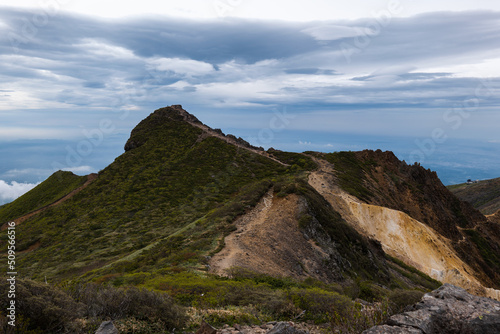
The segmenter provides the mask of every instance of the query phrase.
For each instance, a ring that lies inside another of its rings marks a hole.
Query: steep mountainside
[[[456,185],[448,186],[448,189],[455,195],[463,201],[469,202],[473,206],[484,214],[489,215],[496,213],[500,208],[500,177],[495,179],[479,181],[471,184],[465,183]]]
[[[292,153],[253,147],[240,138],[210,128],[177,105],[157,110],[137,125],[125,146],[125,152],[97,175],[86,178],[59,172],[21,198],[0,209],[1,224],[14,220],[18,223],[16,234],[22,236],[24,252],[18,254],[18,266],[26,277],[56,281],[89,281],[148,286],[176,293],[184,291],[165,283],[166,278],[188,272],[207,277],[212,273],[232,277],[248,272],[290,277],[300,280],[310,279],[346,287],[356,284],[358,291],[352,295],[372,299],[392,289],[432,289],[438,285],[428,275],[444,282],[453,282],[477,293],[496,295],[485,288],[500,288],[500,228],[467,203],[461,202],[442,185],[436,174],[416,165],[410,166],[400,161],[390,152],[372,151],[329,153]],[[0,253],[6,256],[6,245],[2,243]],[[3,231],[0,237],[4,241],[8,236]],[[47,198],[39,198],[41,193],[49,194]],[[61,184],[53,183],[62,176]]]
[[[358,230],[381,241],[386,251],[415,266],[439,280],[459,285],[480,294],[481,286],[498,289],[500,285],[500,250],[498,240],[498,225],[490,223],[483,215],[469,204],[458,199],[442,185],[436,174],[417,165],[409,165],[398,160],[391,152],[371,151],[345,152],[326,154],[310,153],[331,163],[333,179],[330,183],[331,193],[347,192],[350,199],[348,214],[355,214],[350,225],[357,226]],[[394,240],[395,234],[388,241],[386,228],[395,221],[402,231],[412,230],[402,240]],[[394,251],[402,246],[417,253],[409,256],[404,250]],[[335,204],[340,201],[329,201],[341,213],[341,206]],[[418,239],[430,241],[425,243],[410,245]],[[417,230],[408,226],[408,221],[413,221],[412,226],[420,225]],[[385,209],[381,212],[379,208],[388,208],[398,211],[390,213]],[[430,249],[440,250],[435,255],[431,255]],[[497,296],[498,292],[490,291],[491,296]],[[383,229],[373,224],[384,224]],[[394,219],[394,214],[401,216]],[[440,241],[434,240],[436,236]],[[343,199],[347,198],[344,193]],[[453,259],[449,258],[450,253]]]

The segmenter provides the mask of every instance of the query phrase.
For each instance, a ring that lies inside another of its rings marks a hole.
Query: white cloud
[[[20,127],[12,126],[8,127],[4,126],[0,126],[0,140],[9,140],[16,139],[14,140],[25,139],[67,139],[75,137],[75,133],[74,129],[64,129],[49,127],[44,128],[42,127],[38,128],[32,127]]]
[[[149,67],[157,71],[169,71],[174,72],[178,74],[189,76],[196,76],[209,74],[215,72],[215,68],[211,64],[204,62],[190,59],[170,58],[157,58],[159,59],[149,60]]]
[[[88,52],[97,56],[104,57],[108,57],[126,59],[134,59],[135,57],[134,53],[130,50],[123,47],[119,46],[112,45],[99,40],[87,38],[82,40],[82,44],[76,45],[84,51],[84,52]]]
[[[406,16],[435,11],[446,11],[452,9],[456,11],[475,10],[500,10],[500,2],[489,0],[443,0],[439,1],[431,0],[407,1],[372,0],[368,2],[364,0],[338,1],[316,0],[297,0],[293,1],[285,0],[209,0],[160,1],[154,0],[122,0],[117,7],[115,0],[97,0],[75,1],[64,0],[52,1],[28,0],[3,0],[1,5],[43,9],[49,3],[58,3],[57,11],[70,11],[82,14],[112,18],[143,15],[164,15],[188,18],[218,18],[222,16],[228,16],[244,18],[301,21],[344,19],[355,19],[372,16],[376,13],[389,8],[395,4],[402,8],[398,16]]]
[[[14,181],[10,184],[0,179],[0,205],[14,200],[25,193],[32,189],[40,183],[33,184],[27,183],[19,183]]]
[[[469,61],[467,64],[460,64],[446,65],[425,69],[423,70],[430,73],[436,73],[443,72],[452,73],[452,76],[456,78],[469,78],[473,77],[486,78],[495,78],[499,76],[500,70],[500,58],[493,58],[491,59],[477,59]]]
[[[76,174],[86,174],[92,172],[96,170],[92,167],[90,166],[79,166],[75,167],[70,167],[62,169],[65,171],[70,171]]]

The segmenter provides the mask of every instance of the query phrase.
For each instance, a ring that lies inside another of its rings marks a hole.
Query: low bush
[[[376,303],[369,306],[353,303],[344,308],[335,307],[331,309],[330,318],[330,323],[332,333],[353,334],[360,333],[374,326],[384,323],[391,314],[387,301]]]
[[[249,325],[256,324],[260,324],[263,318],[261,314],[255,307],[251,306],[239,307],[233,306],[229,306],[229,307],[213,309],[205,309],[199,310],[196,318],[199,318],[204,320],[213,326],[221,327],[225,324],[245,324]],[[200,321],[196,321],[193,325],[195,326],[199,326]],[[271,320],[271,318],[268,318],[264,320]]]
[[[83,315],[84,307],[81,303],[75,302],[70,296],[60,289],[50,285],[37,282],[27,279],[18,279],[16,281],[15,299],[16,303],[16,326],[23,329],[25,333],[63,333],[71,330],[73,321]],[[7,292],[0,294],[0,305],[2,305],[2,310],[6,309],[9,302]],[[8,291],[8,283],[4,277],[0,281],[0,291]]]
[[[423,298],[424,292],[417,290],[407,290],[398,289],[391,291],[388,297],[389,301],[389,305],[393,314],[403,312],[406,307],[417,303]]]
[[[317,288],[305,289],[293,288],[288,292],[288,297],[297,308],[305,311],[303,320],[311,320],[317,323],[324,323],[329,321],[332,309],[341,310],[347,309],[354,303],[347,297],[334,292],[327,291]]]
[[[175,304],[171,297],[164,293],[141,289],[135,287],[123,288],[118,288],[110,286],[104,286],[91,283],[80,287],[72,289],[72,294],[77,301],[85,305],[84,310],[85,316],[89,318],[110,319],[114,320],[117,319],[134,318],[140,320],[149,320],[163,323],[165,328],[171,330],[175,328],[182,328],[187,320],[185,310]]]

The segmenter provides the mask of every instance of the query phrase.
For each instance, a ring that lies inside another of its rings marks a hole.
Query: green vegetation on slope
[[[494,268],[498,271],[500,268],[500,257],[498,253],[494,251],[494,250],[485,238],[477,231],[473,229],[465,229],[464,231],[470,238],[473,243],[477,246],[479,251],[481,255],[488,265]]]
[[[6,204],[0,208],[0,224],[7,222],[31,212],[44,207],[56,201],[82,185],[87,180],[87,176],[77,176],[71,172],[63,171],[58,171],[43,182],[27,193],[23,195],[13,202]]]
[[[302,153],[287,152],[273,149],[272,148],[267,151],[281,161],[285,163],[290,165],[295,170],[303,169],[309,171],[313,170],[317,168],[317,164],[313,160],[312,158]]]
[[[500,210],[500,177],[495,179],[480,181],[476,183],[468,184],[466,183],[448,186],[447,188],[460,199],[468,202],[475,208],[481,211],[483,214],[488,215],[493,214],[499,210]]]
[[[373,197],[373,193],[365,186],[366,175],[374,165],[375,163],[370,161],[364,162],[357,158],[354,152],[348,151],[350,152],[338,152],[323,154],[314,153],[319,157],[326,160],[334,165],[340,185],[344,190],[360,199],[368,202]]]
[[[335,284],[328,284],[310,279],[300,282],[285,278],[272,277],[247,271],[235,270],[231,279],[209,275],[200,276],[191,272],[169,273],[161,275],[143,274],[140,278],[136,275],[126,275],[127,282],[141,285],[141,287],[118,287],[94,283],[80,284],[65,284],[58,287],[25,279],[18,279],[16,326],[18,332],[29,334],[54,333],[89,334],[94,333],[102,321],[111,319],[122,334],[141,334],[197,330],[202,319],[219,328],[226,324],[261,324],[271,320],[297,321],[298,316],[300,320],[326,325],[325,329],[334,332],[347,328],[354,328],[359,332],[382,322],[389,316],[418,301],[423,295],[424,291],[395,289],[389,292],[374,305],[369,313],[361,312],[361,305],[352,300],[371,287],[359,280],[345,287]],[[0,330],[6,331],[8,326],[4,311],[0,310]],[[8,282],[2,277],[0,284],[2,291],[7,289]],[[1,294],[0,301],[2,305],[8,302],[6,294]]]

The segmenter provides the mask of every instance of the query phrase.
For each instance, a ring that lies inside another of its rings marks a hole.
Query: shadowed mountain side
[[[496,178],[491,180],[475,181],[456,185],[448,186],[449,190],[462,200],[468,202],[477,209],[487,216],[496,213],[500,208],[500,178]]]

